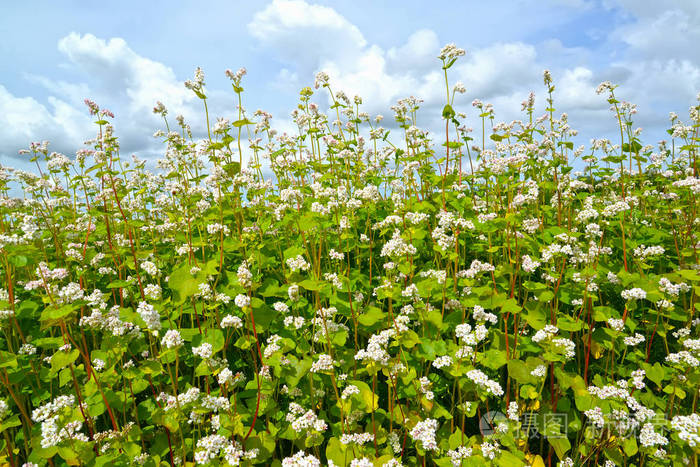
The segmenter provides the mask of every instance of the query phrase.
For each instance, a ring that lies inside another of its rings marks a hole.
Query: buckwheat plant
[[[322,71],[302,93],[292,115],[296,132],[278,133],[268,112],[244,110],[245,69],[227,72],[237,98],[236,121],[210,118],[204,72],[200,69],[184,84],[202,103],[207,137],[197,140],[182,115],[172,120],[163,103],[154,103],[164,125],[154,135],[164,145],[154,173],[139,158],[123,158],[109,111],[86,99],[97,133],[73,158],[51,151],[49,142],[35,142],[19,152],[36,164],[36,173],[0,166],[0,463],[11,465],[103,465],[444,466],[697,465],[700,452],[700,332],[699,102],[691,106],[687,122],[672,114],[668,141],[644,146],[640,129],[634,129],[635,105],[617,99],[624,91],[606,81],[597,88],[611,106],[611,125],[619,126],[621,140],[593,139],[588,147],[575,147],[567,115],[556,111],[554,76],[544,71],[546,111],[537,116],[534,93],[524,96],[521,120],[497,122],[494,106],[473,98],[461,83],[450,85],[449,70],[465,52],[451,43],[438,54],[445,80],[444,139],[417,126],[422,100],[411,95],[395,103],[392,124],[362,110],[363,98],[344,94]]]

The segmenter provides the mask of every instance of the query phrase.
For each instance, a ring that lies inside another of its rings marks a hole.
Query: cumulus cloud
[[[171,118],[180,113],[192,124],[195,131],[203,132],[202,105],[193,93],[186,89],[170,67],[136,53],[122,38],[101,39],[91,34],[80,34],[73,32],[58,41],[58,50],[68,60],[66,67],[84,77],[84,82],[72,83],[37,75],[25,75],[27,80],[45,88],[49,94],[46,105],[31,97],[17,97],[0,85],[0,154],[12,155],[32,141],[49,140],[53,150],[70,154],[82,146],[82,142],[94,134],[95,128],[83,103],[83,98],[89,98],[115,113],[114,125],[124,153],[138,152],[143,155],[161,150],[161,145],[152,136],[154,130],[163,126],[162,120],[151,113],[156,101],[162,101],[169,110]],[[225,106],[232,108],[232,97],[221,92],[212,92],[213,102],[210,108],[212,116],[222,113]]]
[[[604,97],[593,93],[598,82],[609,80],[620,85],[617,97],[640,104],[636,123],[663,136],[668,110],[684,115],[700,89],[700,50],[694,45],[700,41],[700,3],[693,0],[604,0],[606,10],[589,0],[549,0],[549,4],[567,12],[567,21],[604,13],[610,26],[596,37],[597,23],[579,24],[582,40],[573,46],[558,39],[533,35],[527,40],[510,40],[477,45],[462,41],[466,34],[445,39],[443,30],[425,28],[402,32],[393,43],[374,44],[363,31],[335,9],[306,0],[273,0],[251,15],[246,28],[254,43],[253,52],[275,67],[267,84],[276,94],[271,112],[287,114],[300,87],[312,84],[315,71],[328,71],[333,89],[363,97],[365,112],[388,114],[396,100],[412,95],[424,99],[418,123],[439,131],[440,111],[445,99],[444,78],[437,55],[443,43],[454,40],[468,51],[449,72],[450,85],[462,80],[468,93],[457,96],[456,110],[469,114],[468,126],[477,126],[470,103],[475,97],[494,104],[498,120],[522,118],[519,104],[532,89],[537,93],[537,111],[544,111],[543,69],[550,68],[556,83],[555,108],[569,114],[571,124],[587,137],[596,136],[614,124]],[[58,80],[46,75],[23,75],[26,81],[46,89],[47,99],[19,95],[11,85],[0,86],[0,155],[11,155],[31,141],[51,139],[53,149],[70,154],[95,130],[81,100],[87,97],[116,112],[115,127],[122,143],[122,152],[157,153],[163,147],[150,136],[162,123],[150,111],[156,100],[164,101],[172,116],[182,113],[198,133],[203,131],[201,102],[181,84],[188,76],[178,76],[169,65],[138,53],[123,38],[106,38],[72,32],[58,41],[58,50],[65,59],[64,69],[79,80]],[[232,113],[236,104],[231,93],[209,89],[210,118]],[[383,124],[391,126],[393,119],[386,118]]]
[[[401,43],[387,49],[368,43],[357,27],[331,8],[296,0],[275,0],[256,15],[248,26],[251,33],[280,60],[289,64],[275,79],[278,86],[288,77],[290,86],[308,85],[313,79],[313,73],[322,70],[329,74],[333,89],[345,91],[349,96],[358,95],[364,99],[364,109],[372,114],[389,112],[389,107],[401,98],[413,95],[423,99],[424,117],[431,119],[426,125],[437,127],[440,121],[439,110],[445,103],[445,85],[438,55],[442,44],[435,31],[426,28],[415,31]],[[471,110],[469,104],[473,98],[483,99],[496,104],[499,118],[510,119],[518,118],[519,104],[532,89],[542,90],[542,70],[547,67],[539,59],[537,46],[523,42],[498,42],[488,46],[470,48],[450,71],[450,86],[459,80],[464,83],[469,97],[461,96],[458,103],[462,110]],[[585,52],[580,49],[566,47],[559,41],[548,41],[541,46],[546,57],[566,55],[571,68],[561,67],[561,74],[576,86],[566,97],[568,103],[585,111],[593,105],[581,87],[588,86],[591,95],[596,84],[591,82],[592,72],[577,65],[585,60]],[[311,47],[307,42],[309,37],[319,38]],[[573,2],[572,7],[589,8],[582,3]],[[604,100],[598,99],[595,108],[599,111]],[[391,126],[391,119],[384,122]]]
[[[319,58],[340,57],[348,61],[354,60],[361,49],[366,45],[366,40],[360,30],[332,8],[308,3],[302,0],[273,0],[268,6],[254,15],[248,26],[249,33],[263,45],[277,50],[284,61],[295,65],[308,72],[316,66]]]
[[[664,129],[668,127],[667,115],[669,111],[677,112],[683,119],[687,114],[688,107],[696,103],[695,99],[700,88],[700,49],[696,46],[700,39],[700,3],[693,0],[673,0],[666,2],[658,2],[651,0],[608,0],[607,7],[618,11],[626,20],[613,29],[607,38],[606,48],[620,43],[625,46],[607,71],[612,77],[607,79],[621,85],[619,92],[623,99],[638,104],[639,110],[635,123],[645,128],[645,133],[665,138]]]
[[[594,89],[601,81],[608,80],[621,85],[618,92],[622,98],[639,104],[638,122],[651,130],[655,136],[662,135],[668,107],[689,106],[700,87],[700,50],[692,44],[700,42],[700,4],[689,0],[676,0],[668,3],[649,0],[608,0],[607,7],[624,20],[597,42],[589,45],[568,46],[553,38],[531,43],[519,41],[497,42],[480,48],[458,43],[467,49],[467,54],[450,71],[450,84],[461,80],[467,88],[467,96],[459,96],[458,109],[469,113],[471,99],[476,98],[495,104],[498,119],[506,120],[521,118],[518,105],[532,89],[538,94],[538,111],[545,109],[542,70],[550,68],[555,78],[555,106],[561,112],[567,112],[572,125],[586,137],[599,136],[614,124],[605,97],[596,95]],[[443,43],[436,32],[430,29],[421,29],[408,36],[405,41],[388,48],[369,43],[355,25],[331,8],[297,0],[275,0],[254,17],[248,26],[252,35],[277,58],[286,64],[284,73],[277,76],[277,83],[288,82],[290,86],[309,85],[316,71],[323,70],[329,73],[334,88],[362,96],[369,113],[385,113],[397,99],[413,95],[422,98],[432,126],[437,127],[440,107],[444,104],[444,83],[437,55]],[[593,2],[581,0],[549,0],[556,6],[567,8],[575,14],[589,14],[595,6]],[[308,42],[309,37],[317,38],[312,46]]]
[[[184,87],[171,68],[161,63],[142,56],[133,51],[123,38],[101,39],[91,34],[81,35],[73,32],[59,41],[58,48],[70,61],[74,65],[87,74],[97,85],[98,92],[117,92],[127,105],[126,110],[131,115],[142,112],[147,113],[153,106],[156,100],[161,100],[169,107],[181,109],[194,100],[194,95]]]
[[[616,0],[608,6],[617,7],[628,18],[625,22],[613,30],[610,36],[611,41],[617,41],[627,44],[631,53],[635,58],[668,60],[673,59],[690,59],[696,62],[700,61],[700,50],[696,45],[700,40],[700,2],[693,0],[673,0],[662,2],[651,0]]]
[[[4,86],[0,85],[0,154],[9,157],[17,157],[17,151],[27,147],[31,141],[48,140],[52,143],[51,149],[61,152],[69,152],[78,146],[87,136],[91,124],[87,112],[82,111],[65,101],[52,96],[48,98],[48,105],[43,104],[31,97],[18,97],[9,92]]]

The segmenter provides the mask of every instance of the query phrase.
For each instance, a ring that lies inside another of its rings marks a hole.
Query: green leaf
[[[498,457],[496,462],[498,466],[505,467],[518,467],[522,466],[527,465],[524,461],[510,452],[504,450]]]
[[[326,448],[326,455],[327,459],[332,460],[338,467],[345,467],[350,464],[350,461],[354,459],[353,451],[348,445],[342,444],[338,438],[334,437],[329,439]]]
[[[45,328],[65,320],[72,316],[76,311],[75,307],[71,304],[67,304],[57,308],[52,305],[43,310],[40,317],[40,321],[43,327]]]
[[[169,277],[168,284],[173,292],[173,302],[176,304],[181,304],[194,295],[198,291],[199,281],[190,273],[191,265],[184,263],[175,268]]]
[[[55,352],[51,358],[51,374],[58,374],[59,370],[66,367],[71,364],[75,362],[79,355],[79,351],[75,349],[68,352],[61,351]]]
[[[17,267],[22,267],[28,264],[28,260],[26,256],[22,255],[18,255],[14,256],[10,256],[9,259],[10,263]]]
[[[252,122],[246,118],[243,119],[234,121],[232,124],[233,126],[237,128],[242,126],[245,125],[253,124],[253,122]]]
[[[559,459],[564,459],[565,455],[571,448],[571,443],[565,435],[562,435],[554,437],[548,437],[547,440],[554,449]]]
[[[358,317],[358,322],[363,326],[368,328],[373,326],[378,323],[384,322],[388,313],[383,312],[380,308],[369,306],[365,312]]]
[[[479,362],[488,368],[496,370],[505,365],[507,361],[505,351],[493,349],[490,349],[485,352],[479,354],[478,359]],[[517,362],[520,363],[522,366],[522,362]]]
[[[378,408],[378,395],[372,393],[372,391],[368,384],[362,381],[358,380],[353,380],[348,382],[348,383],[356,386],[360,391],[359,397],[364,403],[364,408],[367,413],[369,413]]]
[[[454,110],[453,109],[450,105],[445,105],[442,112],[442,117],[447,120],[451,119],[456,115]]]

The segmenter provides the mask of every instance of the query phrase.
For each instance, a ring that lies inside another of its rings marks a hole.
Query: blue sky
[[[329,71],[333,87],[364,98],[366,112],[391,116],[390,105],[412,94],[425,100],[419,122],[429,128],[437,128],[444,92],[437,55],[443,45],[452,41],[468,52],[451,71],[451,82],[463,81],[468,93],[458,97],[456,110],[466,112],[477,126],[470,103],[475,97],[494,104],[498,121],[519,118],[520,103],[532,89],[536,94],[538,111],[544,110],[543,69],[551,69],[556,85],[555,108],[568,114],[571,125],[580,131],[580,141],[614,134],[615,124],[604,98],[593,91],[600,81],[608,80],[620,85],[618,96],[639,105],[635,126],[643,127],[643,141],[654,144],[664,137],[670,110],[684,118],[700,87],[700,1],[607,0],[477,1],[320,1],[306,0],[178,2],[170,1],[95,3],[46,1],[4,2],[0,8],[0,163],[23,168],[29,167],[16,152],[33,141],[50,140],[52,149],[70,155],[94,133],[83,99],[88,97],[116,113],[115,126],[124,152],[155,158],[163,147],[151,135],[163,125],[150,111],[157,100],[164,101],[172,116],[182,113],[196,130],[202,130],[202,105],[182,84],[199,65],[205,70],[211,113],[230,118],[235,112],[234,96],[223,71],[246,66],[244,107],[251,113],[259,107],[273,113],[273,126],[290,131],[289,112],[294,108],[300,87],[312,85],[316,71]],[[325,96],[315,98],[325,104]]]

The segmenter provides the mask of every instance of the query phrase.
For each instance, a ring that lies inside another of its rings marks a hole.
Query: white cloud
[[[67,152],[79,146],[89,134],[91,124],[87,112],[81,112],[66,102],[55,97],[49,97],[47,106],[30,97],[18,97],[9,92],[4,86],[0,85],[0,153],[9,156],[15,156],[18,150],[27,147],[32,141],[48,140],[52,143],[50,149],[61,152]]]
[[[620,85],[619,92],[623,99],[638,104],[639,111],[635,123],[643,126],[647,133],[651,132],[660,137],[665,137],[662,130],[668,127],[667,115],[669,111],[678,112],[682,119],[687,117],[687,108],[695,102],[695,98],[700,88],[700,50],[697,46],[700,41],[700,3],[695,0],[673,0],[665,2],[650,0],[616,0],[606,5],[610,8],[617,8],[629,20],[614,29],[609,35],[607,44],[622,43],[627,46],[618,60],[609,70],[613,78],[606,78]]]
[[[490,99],[496,96],[507,94],[521,88],[526,92],[534,83],[538,82],[542,72],[542,68],[536,61],[537,55],[534,45],[519,43],[498,43],[488,47],[470,51],[455,67],[454,78],[463,81],[467,88],[469,94],[482,99]]]
[[[72,32],[58,41],[58,50],[67,58],[66,69],[84,75],[86,82],[72,83],[36,75],[25,75],[28,81],[40,85],[50,93],[46,105],[33,98],[13,96],[6,88],[0,86],[0,154],[14,154],[19,149],[27,146],[30,141],[49,140],[55,150],[69,154],[82,146],[82,142],[93,135],[95,128],[82,99],[89,98],[115,113],[114,126],[121,143],[122,152],[152,152],[163,147],[151,136],[155,130],[163,126],[163,122],[151,112],[156,101],[162,101],[169,110],[171,122],[176,114],[183,114],[195,131],[203,131],[203,107],[194,94],[185,88],[172,69],[164,64],[139,55],[122,38],[101,39],[91,34],[82,35]],[[226,106],[231,110],[233,97],[213,91],[210,107],[211,120]]]
[[[281,60],[290,63],[275,79],[278,86],[287,79],[289,87],[309,85],[316,71],[323,70],[330,75],[332,89],[345,91],[349,97],[360,95],[363,99],[365,112],[386,114],[397,99],[413,95],[425,100],[421,120],[428,118],[433,126],[439,123],[439,110],[445,103],[445,85],[438,55],[442,45],[435,30],[421,29],[408,36],[404,43],[385,49],[375,44],[369,44],[356,27],[331,8],[298,1],[276,0],[256,15],[248,27],[252,35]],[[460,80],[466,85],[468,97],[458,95],[458,110],[471,112],[470,102],[475,97],[495,103],[499,118],[519,118],[520,102],[527,97],[530,90],[542,88],[542,72],[545,67],[539,59],[537,49],[534,45],[521,42],[503,42],[480,48],[470,49],[449,72],[450,87]],[[565,97],[568,103],[582,109],[593,108],[600,109],[599,102],[593,106],[583,93],[592,94],[596,84],[591,82],[591,71],[584,75],[576,63],[585,61],[586,51],[580,48],[568,48],[555,39],[541,45],[546,57],[565,56],[573,64],[558,71],[575,86]],[[309,37],[321,38],[308,45]],[[574,1],[573,7],[588,7]],[[392,125],[390,118],[384,124]],[[588,84],[589,90],[581,89]]]
[[[267,7],[256,13],[248,26],[249,33],[264,45],[278,51],[282,60],[300,66],[304,72],[312,71],[318,64],[319,59],[342,56],[344,60],[351,61],[355,59],[358,53],[367,43],[363,35],[358,28],[330,7],[310,4],[302,0],[273,0]]]
[[[555,106],[558,112],[568,112],[571,124],[589,138],[614,125],[604,96],[596,96],[593,88],[604,79],[619,84],[619,98],[640,104],[636,124],[658,130],[664,127],[669,109],[683,115],[700,89],[700,23],[700,3],[696,0],[604,0],[613,30],[606,29],[602,37],[604,44],[570,46],[557,39],[540,38],[535,41],[506,41],[478,47],[462,42],[467,33],[449,37],[468,51],[449,72],[450,85],[462,80],[468,93],[457,97],[456,110],[469,113],[468,126],[479,126],[470,103],[475,97],[494,104],[498,120],[522,118],[519,105],[531,89],[537,93],[537,110],[544,109],[543,69],[551,68],[556,83]],[[312,85],[314,73],[322,69],[330,73],[332,89],[364,97],[363,110],[387,116],[397,99],[413,95],[425,100],[418,123],[439,129],[440,111],[445,99],[444,79],[438,58],[444,30],[421,28],[389,45],[372,43],[357,26],[333,8],[301,0],[273,0],[254,14],[246,27],[265,63],[276,62],[269,84],[276,97],[273,111],[287,114],[300,87]],[[171,118],[182,112],[197,132],[203,129],[203,104],[185,86],[170,66],[137,53],[123,38],[104,38],[72,32],[58,42],[58,51],[66,58],[61,67],[71,75],[85,76],[75,83],[46,76],[24,75],[27,81],[47,89],[48,99],[19,96],[0,85],[0,155],[13,154],[31,141],[51,139],[55,150],[70,153],[95,131],[81,100],[87,97],[116,112],[115,127],[124,152],[162,150],[162,146],[150,136],[163,123],[150,112],[157,99],[166,103]],[[234,95],[210,89],[210,118],[235,111]],[[548,0],[568,15],[584,14],[599,3],[583,0]],[[291,122],[283,120],[284,129],[291,129]],[[392,125],[393,119],[388,117],[383,125]],[[525,15],[517,20],[530,21]]]
[[[70,61],[73,65],[86,72],[98,86],[98,92],[116,92],[122,97],[126,97],[126,110],[130,116],[149,112],[157,100],[164,102],[166,106],[176,111],[185,110],[186,105],[195,100],[193,93],[184,88],[182,81],[178,80],[171,68],[161,63],[142,56],[133,51],[122,38],[113,38],[107,41],[90,34],[81,35],[73,32],[59,41],[58,48]]]
[[[619,92],[622,98],[639,104],[638,121],[659,135],[665,125],[667,108],[678,102],[691,103],[700,87],[700,50],[694,44],[700,41],[700,3],[688,0],[669,2],[618,0],[616,14],[629,19],[607,35],[604,50],[591,46],[569,46],[554,38],[535,43],[517,42],[501,42],[482,47],[467,47],[467,53],[449,72],[450,85],[462,80],[468,90],[466,96],[458,96],[457,109],[473,115],[469,104],[474,97],[494,104],[498,119],[508,120],[522,117],[519,104],[532,89],[538,93],[537,108],[543,112],[545,98],[541,71],[550,68],[555,78],[555,106],[559,112],[567,112],[571,123],[586,138],[598,136],[614,127],[605,97],[596,95],[595,87],[606,79],[621,85]],[[368,42],[357,28],[333,9],[300,1],[276,0],[257,14],[248,26],[252,35],[288,66],[277,78],[278,82],[288,81],[289,87],[310,85],[315,71],[323,70],[329,73],[333,90],[343,89],[350,97],[357,94],[363,97],[366,111],[385,114],[397,99],[411,95],[424,99],[422,119],[430,119],[429,126],[438,127],[439,109],[444,103],[444,82],[437,55],[442,44],[436,31],[422,28],[406,38],[405,42],[386,49]],[[582,12],[592,10],[592,2],[580,0],[551,0],[555,5]],[[309,44],[309,37],[319,38]]]
[[[628,44],[632,53],[638,57],[644,58],[665,60],[672,59],[692,59],[700,62],[700,50],[697,46],[700,41],[700,9],[694,8],[674,8],[658,11],[658,5],[665,5],[661,2],[652,10],[653,14],[643,14],[636,18],[636,21],[618,27],[610,37],[614,40]],[[637,8],[632,8],[630,12],[635,12]]]
[[[419,72],[429,68],[434,69],[437,62],[436,55],[436,51],[439,51],[441,45],[437,35],[434,31],[427,29],[421,29],[412,34],[407,40],[405,44],[399,47],[392,47],[387,52],[387,56],[389,68],[398,72],[405,71]]]

